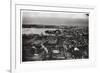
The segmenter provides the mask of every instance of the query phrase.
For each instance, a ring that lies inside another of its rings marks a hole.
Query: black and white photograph
[[[83,12],[60,11],[40,10],[21,10],[21,21],[22,19],[21,27],[22,31],[21,35],[22,49],[22,62],[39,61],[44,61],[68,60],[85,59],[89,59],[89,13]]]

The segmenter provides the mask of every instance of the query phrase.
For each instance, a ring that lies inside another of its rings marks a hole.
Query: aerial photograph
[[[21,26],[22,31],[21,36],[22,36],[21,40],[22,44],[21,46],[22,52],[22,62],[39,61],[45,61],[68,60],[85,59],[89,59],[89,14],[87,13],[80,12],[76,12],[58,11],[48,11],[28,10],[22,10],[21,12],[22,28]]]

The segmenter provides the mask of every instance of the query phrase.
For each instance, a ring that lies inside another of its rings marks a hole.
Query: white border
[[[95,34],[94,30],[95,31],[94,27],[95,25],[94,26],[95,21],[94,23],[95,17],[94,12],[94,8],[88,8],[84,7],[86,8],[76,7],[78,6],[74,7],[66,6],[67,7],[63,6],[65,7],[61,6],[51,6],[53,5],[49,6],[35,5],[27,4],[29,5],[18,4],[12,3],[11,18],[11,72],[14,73],[29,71],[34,71],[39,69],[41,70],[45,69],[43,70],[48,69],[60,69],[72,67],[82,67],[91,66],[95,65],[95,42],[94,38],[95,40],[95,35],[93,34]],[[21,32],[20,26],[21,28],[20,23],[21,25],[20,21],[21,23],[20,18],[21,18],[20,15],[21,17],[20,13],[20,9],[24,9],[39,10],[48,10],[61,11],[65,11],[80,12],[88,12],[89,14],[89,59],[77,60],[65,60],[61,61],[63,60],[57,61],[46,61],[42,62],[44,61],[30,62],[20,63],[20,51],[21,53],[20,48],[21,45],[20,40],[21,40],[20,37],[20,30]]]

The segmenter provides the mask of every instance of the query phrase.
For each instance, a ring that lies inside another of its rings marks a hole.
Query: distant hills
[[[59,29],[65,28],[63,29],[67,28],[78,27],[88,27],[86,26],[73,26],[75,25],[71,26],[57,25],[43,25],[39,24],[41,25],[37,24],[39,25],[35,24],[22,24],[22,28],[61,28]]]

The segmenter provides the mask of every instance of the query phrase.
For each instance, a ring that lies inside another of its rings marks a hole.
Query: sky
[[[45,11],[22,11],[22,24],[28,24],[26,25],[31,24],[44,25],[42,24],[47,25],[63,25],[68,26],[72,25],[77,26],[75,25],[84,26],[88,26],[88,15],[87,17],[86,13],[79,13],[65,12],[51,12],[47,11],[49,12]]]

